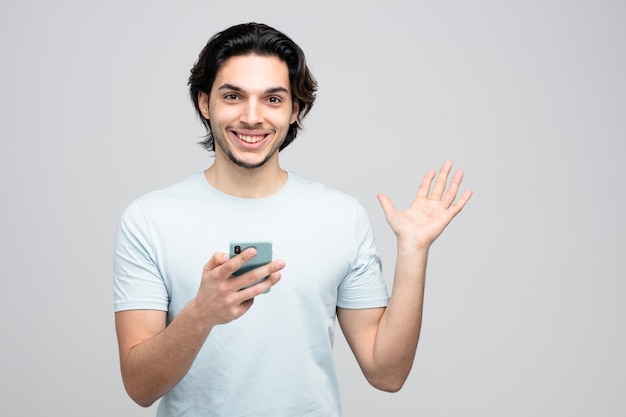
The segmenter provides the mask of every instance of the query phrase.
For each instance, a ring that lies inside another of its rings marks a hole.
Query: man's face
[[[287,65],[276,56],[245,55],[232,57],[224,62],[218,72],[209,95],[200,92],[199,102],[202,113],[209,120],[216,147],[216,160],[224,156],[231,162],[243,168],[257,168],[272,160],[277,161],[278,155],[277,151],[287,135],[289,127],[297,118],[298,108],[292,103],[288,70]]]

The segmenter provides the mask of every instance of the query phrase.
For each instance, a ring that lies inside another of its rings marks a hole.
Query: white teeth
[[[264,137],[265,136],[250,136],[239,134],[238,133],[238,137],[242,140],[247,143],[256,143],[261,141]]]

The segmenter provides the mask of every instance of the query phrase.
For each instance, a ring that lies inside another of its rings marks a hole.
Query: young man
[[[208,133],[203,145],[216,154],[212,166],[181,183],[149,194],[133,202],[122,216],[115,248],[115,312],[123,381],[130,397],[144,407],[160,399],[157,416],[340,416],[341,408],[331,348],[337,319],[366,379],[376,388],[387,391],[399,391],[410,372],[417,346],[421,326],[426,264],[429,247],[471,197],[468,190],[455,201],[463,173],[456,172],[445,190],[452,163],[444,163],[438,175],[433,171],[427,173],[410,208],[398,212],[388,197],[378,195],[387,220],[397,237],[397,261],[391,298],[385,286],[374,240],[365,211],[355,199],[280,169],[279,152],[296,137],[301,121],[314,103],[316,86],[299,47],[285,35],[263,24],[236,25],[212,37],[199,56],[189,79],[191,97]],[[234,273],[257,254],[252,248],[230,258],[223,253],[233,240],[272,241],[275,261],[235,277]]]

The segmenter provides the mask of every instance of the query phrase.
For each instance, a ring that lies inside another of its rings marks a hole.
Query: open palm
[[[408,208],[402,211],[397,210],[389,197],[379,193],[378,198],[385,214],[386,220],[399,240],[401,239],[410,242],[420,248],[429,248],[456,215],[461,211],[472,195],[472,190],[467,190],[455,201],[463,176],[463,172],[459,170],[453,176],[446,191],[447,180],[452,168],[452,161],[446,161],[442,166],[438,175],[433,169],[427,173],[419,187],[415,198]]]

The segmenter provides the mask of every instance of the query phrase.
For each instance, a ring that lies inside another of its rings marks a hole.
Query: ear
[[[293,103],[291,119],[290,120],[290,124],[293,124],[297,119],[299,111],[299,103],[295,101]]]
[[[209,113],[208,96],[207,94],[203,92],[199,92],[198,95],[198,106],[204,118],[208,120],[209,118]]]

